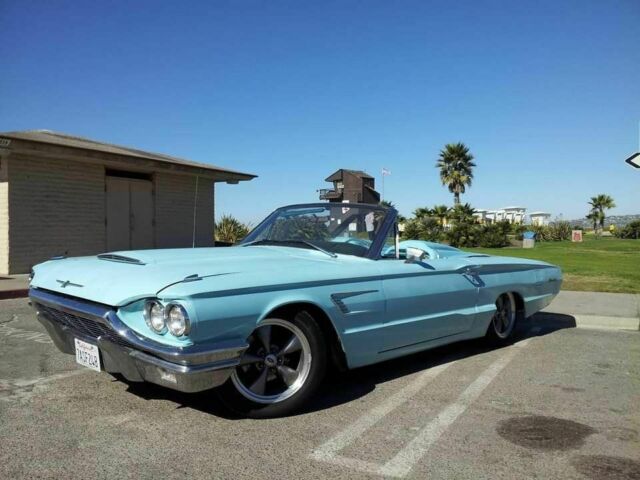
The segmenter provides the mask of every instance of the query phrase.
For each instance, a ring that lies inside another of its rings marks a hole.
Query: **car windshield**
[[[367,256],[376,237],[380,234],[387,213],[386,209],[374,205],[368,206],[359,205],[353,206],[343,203],[287,207],[277,210],[250,233],[239,245],[254,246],[267,245],[306,248],[319,250],[329,255],[344,254],[358,256]]]

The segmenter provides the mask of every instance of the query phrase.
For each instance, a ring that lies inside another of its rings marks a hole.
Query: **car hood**
[[[69,295],[112,306],[120,306],[142,298],[151,297],[172,285],[208,277],[243,274],[266,270],[282,269],[282,261],[286,259],[288,268],[297,265],[302,267],[306,264],[332,263],[336,260],[321,252],[296,248],[259,246],[261,247],[231,247],[147,250],[114,252],[95,256],[67,258],[50,260],[34,267],[34,276],[30,286]]]

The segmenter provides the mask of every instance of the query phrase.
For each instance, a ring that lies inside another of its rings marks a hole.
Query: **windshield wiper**
[[[242,244],[242,246],[259,245],[261,244],[266,245],[270,244],[275,245],[298,244],[303,244],[323,253],[333,258],[337,258],[339,256],[334,253],[324,249],[313,243],[309,241],[303,240],[280,240],[262,239]]]
[[[333,258],[337,258],[339,256],[338,255],[334,253],[320,247],[311,242],[303,240],[302,240],[298,242],[300,242],[312,247],[313,248]]]

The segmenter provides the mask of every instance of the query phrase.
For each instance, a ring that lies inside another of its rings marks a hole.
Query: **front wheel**
[[[311,396],[322,382],[326,369],[327,360],[326,347],[321,329],[312,317],[306,312],[299,312],[291,319],[270,318],[261,322],[248,339],[249,345],[227,383],[219,389],[220,397],[226,406],[237,413],[253,418],[266,418],[290,414],[301,407]]]
[[[503,345],[509,342],[515,328],[517,317],[517,311],[515,297],[512,292],[501,294],[496,301],[496,311],[493,316],[487,331],[486,337],[489,342],[495,345]]]

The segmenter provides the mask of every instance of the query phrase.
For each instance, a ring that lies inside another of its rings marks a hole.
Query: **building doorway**
[[[148,175],[123,172],[113,172],[107,171],[106,180],[106,234],[107,251],[154,248],[154,215],[153,184]]]

